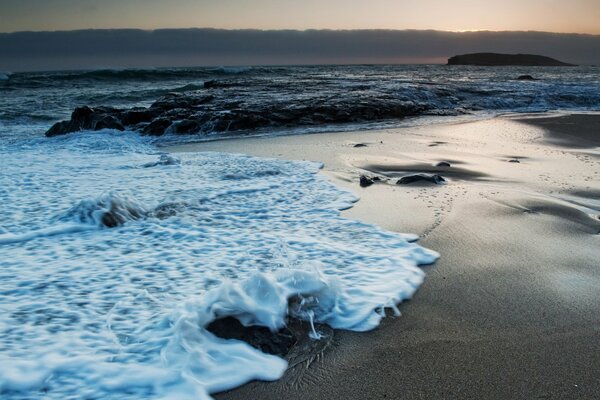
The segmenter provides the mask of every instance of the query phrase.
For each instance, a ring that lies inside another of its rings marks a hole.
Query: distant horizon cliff
[[[578,65],[600,65],[600,35],[555,33],[528,31],[488,31],[454,32],[426,30],[229,30],[206,28],[145,30],[135,29],[98,29],[68,31],[0,33],[0,71],[15,72],[45,70],[112,68],[179,67],[227,65],[300,65],[323,64],[445,64],[448,58],[458,54],[479,53],[539,54]]]

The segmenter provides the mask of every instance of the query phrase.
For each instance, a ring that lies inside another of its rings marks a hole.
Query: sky
[[[233,30],[198,29],[127,30],[92,30],[45,32],[0,33],[0,71],[18,72],[36,70],[195,66],[228,65],[289,65],[312,64],[420,64],[444,63],[453,55],[477,52],[522,53],[546,55],[566,62],[584,65],[600,65],[600,35],[547,33],[541,32],[451,32],[424,30]]]
[[[0,32],[69,30],[96,28],[136,28],[145,29],[206,27],[230,29],[254,28],[259,29],[428,29],[451,31],[491,30],[496,31],[513,30],[600,34],[600,0],[355,0],[113,0],[0,0]]]

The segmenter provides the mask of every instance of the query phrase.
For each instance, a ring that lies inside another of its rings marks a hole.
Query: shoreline
[[[232,391],[216,395],[218,399],[341,398],[595,398],[600,389],[595,371],[600,370],[600,276],[598,267],[600,158],[593,129],[600,119],[597,114],[584,124],[580,115],[521,119],[509,117],[464,123],[409,127],[385,130],[234,139],[166,147],[166,151],[223,151],[287,159],[303,159],[325,163],[323,172],[334,184],[358,194],[361,200],[341,215],[375,224],[387,230],[419,234],[419,244],[442,254],[438,263],[423,268],[428,276],[413,300],[400,305],[401,318],[385,318],[377,330],[360,334],[338,330],[322,355],[289,369],[284,378],[274,383],[253,382]],[[420,171],[440,174],[449,181],[443,185],[394,185],[397,178]],[[362,188],[357,182],[360,175],[377,176],[389,181]],[[438,162],[448,162],[451,167],[434,167]],[[582,136],[586,146],[573,147]]]

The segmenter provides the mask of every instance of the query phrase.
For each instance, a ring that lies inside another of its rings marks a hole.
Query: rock
[[[265,353],[276,355],[283,357],[286,355],[298,340],[295,334],[287,328],[283,328],[276,332],[271,332],[267,327],[253,326],[243,326],[237,319],[230,317],[218,319],[208,325],[207,330],[219,337],[226,339],[234,339],[243,341]]]
[[[142,166],[145,168],[149,168],[159,166],[161,166],[180,165],[181,163],[180,159],[169,154],[161,154],[158,161],[147,163]]]
[[[78,124],[81,126],[88,125],[90,122],[94,114],[94,110],[89,107],[85,106],[86,107],[79,107],[74,110],[71,116],[71,122],[74,124]]]
[[[519,163],[521,162],[517,159],[511,159],[509,160],[508,161],[508,162],[513,163]]]
[[[510,54],[488,53],[474,53],[468,54],[454,56],[448,59],[448,65],[465,65],[488,66],[575,66],[575,65],[559,61],[545,56],[526,54]]]
[[[246,115],[235,119],[228,125],[226,130],[231,131],[251,130],[266,126],[270,123],[269,119],[259,115]]]
[[[62,132],[55,129],[53,133],[56,135],[64,134],[92,128],[92,119],[94,112],[91,108],[87,107],[78,107],[74,109],[71,115],[71,119],[65,124],[59,125],[63,128]],[[57,127],[55,125],[53,128]]]
[[[366,187],[371,186],[374,182],[374,180],[364,175],[361,175],[360,178],[360,186],[362,187]]]
[[[355,148],[367,147],[367,144],[363,143],[358,143],[353,146]]]
[[[395,184],[409,184],[420,181],[424,182],[428,182],[436,184],[442,184],[447,181],[441,176],[437,174],[430,175],[428,174],[416,174],[412,175],[405,176],[399,179]]]
[[[98,121],[94,124],[93,129],[95,130],[108,129],[112,129],[122,131],[126,130],[125,129],[121,123],[116,117],[109,115],[103,117]]]
[[[205,82],[210,87],[217,87],[223,90],[213,91],[214,95],[208,95],[203,91],[167,94],[147,108],[117,109],[106,107],[79,107],[74,110],[70,120],[54,124],[47,132],[47,136],[54,136],[81,130],[115,129],[136,131],[145,135],[160,136],[167,131],[179,134],[202,134],[206,132],[245,132],[266,128],[278,128],[350,123],[402,118],[421,114],[431,108],[431,105],[398,99],[387,98],[366,102],[336,98],[310,99],[264,99],[258,102],[248,101],[234,93],[232,87],[241,83],[218,80]],[[366,147],[365,143],[358,143],[355,147]]]
[[[145,135],[154,136],[160,136],[165,133],[166,129],[170,127],[172,123],[171,120],[164,118],[158,118],[152,122],[144,128],[142,133]]]
[[[70,124],[69,121],[62,121],[54,124],[45,134],[46,137],[52,137],[60,135],[63,135],[70,132],[69,129]]]
[[[101,224],[106,227],[111,228],[117,227],[122,225],[128,221],[137,220],[146,216],[146,212],[143,210],[132,205],[133,204],[114,202],[110,204],[110,209],[102,214],[101,220]]]
[[[196,133],[201,130],[201,125],[196,121],[188,119],[173,123],[171,127],[173,133],[178,134],[187,134]]]
[[[151,122],[155,118],[157,113],[151,109],[139,108],[129,110],[122,114],[121,120],[124,125],[138,125],[136,124]]]
[[[63,121],[55,124],[45,133],[49,137],[85,130],[117,129],[122,131],[125,129],[122,123],[116,116],[120,111],[116,109],[108,107],[99,107],[94,109],[87,107],[77,107],[73,112],[69,121]]]
[[[437,167],[450,167],[451,165],[450,163],[443,161],[442,162],[438,162],[438,163],[434,165]]]
[[[156,207],[149,216],[163,220],[174,216],[188,208],[190,205],[183,202],[173,202],[169,203],[163,203]]]
[[[536,80],[533,76],[529,75],[522,75],[518,77],[517,80],[532,81]]]

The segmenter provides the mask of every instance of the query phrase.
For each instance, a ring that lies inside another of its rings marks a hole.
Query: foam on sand
[[[434,262],[438,254],[410,242],[415,236],[385,232],[377,227],[340,217],[339,210],[350,207],[356,199],[316,174],[321,165],[307,162],[291,162],[220,153],[187,153],[179,160],[162,154],[134,134],[103,132],[99,134],[79,133],[66,137],[0,146],[0,157],[5,161],[0,179],[0,201],[4,208],[0,237],[0,392],[3,398],[141,398],[200,399],[254,379],[271,380],[280,378],[288,364],[281,358],[264,353],[241,341],[221,339],[205,328],[214,320],[231,316],[247,326],[260,325],[277,331],[291,317],[356,331],[365,331],[378,326],[384,307],[391,307],[412,296],[425,277],[418,265]]]

